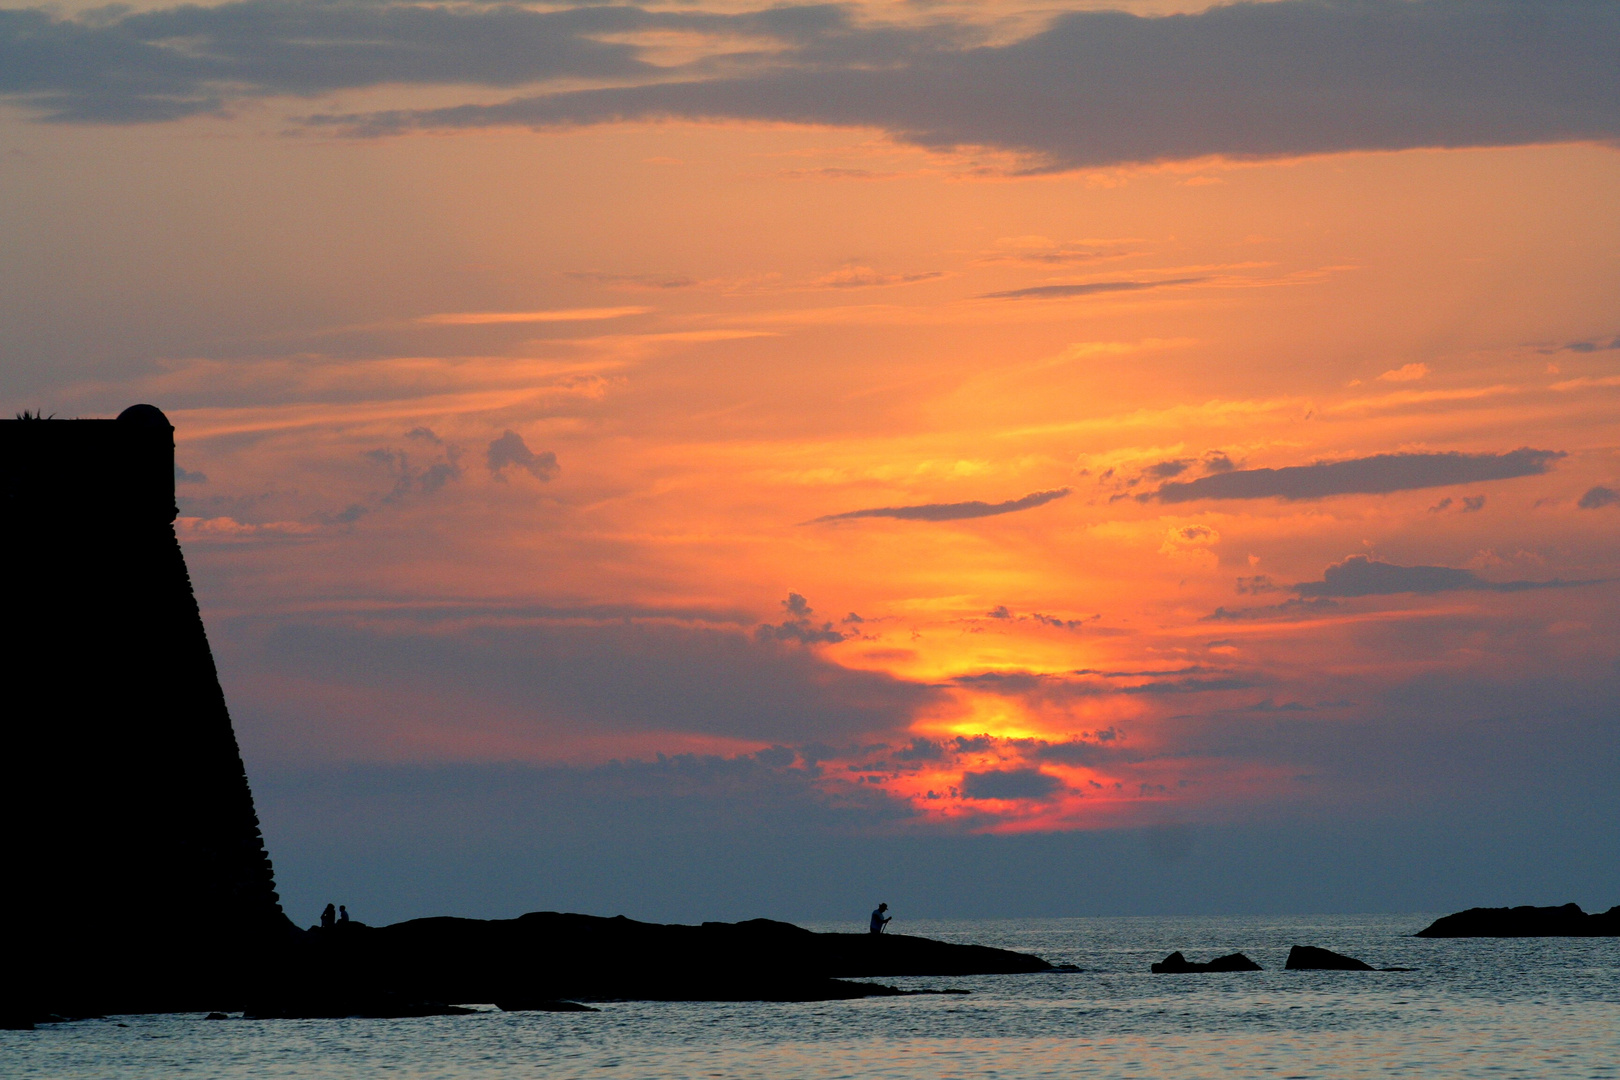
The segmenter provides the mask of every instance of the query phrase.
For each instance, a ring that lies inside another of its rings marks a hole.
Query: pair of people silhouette
[[[320,925],[322,929],[329,929],[338,923],[348,924],[351,920],[345,905],[338,905],[335,909],[333,904],[328,903],[321,914]]]

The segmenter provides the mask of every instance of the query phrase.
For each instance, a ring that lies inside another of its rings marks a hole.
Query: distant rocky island
[[[1620,936],[1620,904],[1601,913],[1588,914],[1577,904],[1569,903],[1561,906],[1538,907],[1528,906],[1493,908],[1474,908],[1442,917],[1414,936],[1429,938],[1490,937],[1603,937]]]

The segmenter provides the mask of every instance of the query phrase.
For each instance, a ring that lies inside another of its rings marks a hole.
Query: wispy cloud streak
[[[1204,277],[1188,277],[1158,281],[1140,281],[1128,280],[1037,286],[983,294],[982,299],[1068,299],[1100,294],[1143,291],[1167,287],[1200,283],[1209,280]]]
[[[905,520],[938,522],[970,519],[1001,515],[1039,507],[1069,494],[1072,489],[1062,488],[1028,494],[1021,498],[992,504],[981,501],[950,503],[939,503],[863,509],[819,517],[808,523],[813,524],[864,518],[891,518]]]

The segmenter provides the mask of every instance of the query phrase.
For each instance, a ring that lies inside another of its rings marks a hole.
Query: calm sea
[[[35,1032],[0,1032],[0,1075],[10,1078],[415,1078],[600,1077],[621,1080],[685,1078],[838,1078],[1233,1077],[1620,1078],[1620,939],[1427,940],[1408,937],[1432,916],[1135,918],[895,922],[903,932],[1023,950],[1084,967],[1084,973],[885,981],[906,985],[967,988],[971,995],[785,1005],[608,1003],[596,1014],[500,1013],[408,1020],[206,1022],[200,1015],[121,1017],[43,1027]],[[1176,948],[1195,960],[1242,950],[1267,970],[1243,975],[1153,976],[1147,965]],[[1413,973],[1283,972],[1288,947],[1297,943],[1331,948],[1379,966],[1412,966]]]

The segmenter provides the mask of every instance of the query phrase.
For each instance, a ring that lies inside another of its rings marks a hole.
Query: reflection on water
[[[598,1014],[508,1014],[384,1021],[203,1021],[200,1016],[130,1017],[0,1033],[0,1073],[17,1078],[219,1077],[406,1078],[607,1077],[624,1080],[682,1077],[764,1078],[1125,1077],[1541,1077],[1620,1078],[1620,939],[1430,940],[1408,937],[1428,916],[1352,916],[945,921],[905,923],[907,933],[1025,950],[1087,969],[1079,974],[895,980],[911,986],[965,986],[973,995],[804,1004],[610,1003]],[[1268,969],[1251,974],[1152,976],[1146,966],[1176,948],[1196,959],[1242,950]],[[1291,944],[1318,945],[1412,973],[1284,972],[1281,965]]]

